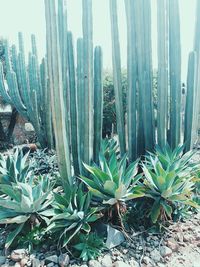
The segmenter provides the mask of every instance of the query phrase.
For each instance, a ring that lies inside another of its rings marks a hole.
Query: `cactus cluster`
[[[82,172],[82,162],[90,163],[94,158],[97,162],[101,139],[103,95],[102,90],[102,52],[100,47],[93,48],[93,39],[92,4],[91,0],[82,0],[83,12],[82,26],[83,28],[83,37],[77,40],[77,65],[75,62],[73,39],[72,33],[68,31],[67,20],[67,12],[63,1],[57,0],[57,8],[54,0],[45,0],[46,23],[47,43],[47,52],[48,72],[51,94],[52,113],[56,147],[58,155],[58,159],[62,177],[67,178],[70,185],[73,181],[71,177],[75,174]]]
[[[53,147],[53,140],[51,116],[50,96],[48,88],[48,84],[46,64],[46,59],[43,59],[41,65],[39,65],[38,60],[35,37],[34,35],[31,36],[32,50],[29,54],[28,62],[28,66],[26,65],[22,32],[18,34],[19,43],[19,49],[18,53],[15,44],[11,48],[7,40],[3,40],[3,45],[5,52],[5,68],[0,61],[0,93],[4,100],[6,102],[14,106],[19,113],[32,123],[37,134],[38,140],[42,147]],[[6,73],[4,70],[6,67]]]

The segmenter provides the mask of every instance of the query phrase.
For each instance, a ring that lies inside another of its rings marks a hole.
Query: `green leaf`
[[[151,211],[151,218],[153,223],[156,223],[159,217],[160,213],[160,207],[161,209],[160,205],[160,201],[158,200],[156,200],[153,205]]]
[[[5,245],[5,249],[8,249],[18,234],[20,233],[24,226],[24,223],[23,223],[19,225],[18,225],[15,230],[9,233],[7,237]]]

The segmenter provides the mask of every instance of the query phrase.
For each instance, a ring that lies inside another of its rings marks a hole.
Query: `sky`
[[[17,34],[19,31],[23,32],[26,52],[30,51],[30,36],[33,32],[36,36],[39,55],[41,58],[45,53],[46,46],[45,39],[45,23],[44,0],[0,0],[0,8],[1,12],[0,19],[0,36],[9,39],[10,43],[17,43]],[[109,11],[109,0],[92,0],[93,4],[93,20],[94,26],[93,30],[94,34],[94,45],[101,45],[103,50],[103,54],[104,68],[111,68],[112,64],[111,53],[111,41]],[[195,12],[196,0],[179,0],[180,11],[181,29],[182,75],[182,80],[186,80],[188,54],[192,49],[193,45],[195,18]],[[68,27],[73,33],[74,41],[82,35],[81,16],[81,0],[67,0],[68,6]],[[118,0],[118,11],[121,52],[121,57],[122,67],[126,67],[126,49],[126,24],[125,15],[124,0]],[[153,67],[156,68],[157,64],[157,37],[156,0],[151,0],[152,8],[152,43]]]

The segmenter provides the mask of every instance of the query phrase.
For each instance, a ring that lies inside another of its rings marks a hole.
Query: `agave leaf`
[[[88,223],[84,223],[82,226],[82,230],[86,232],[87,233],[89,233],[91,230],[91,228],[89,224]]]
[[[18,215],[20,216],[16,216],[12,218],[8,218],[2,219],[0,220],[0,224],[11,224],[15,223],[20,224],[25,222],[31,217],[28,215]]]
[[[15,228],[15,230],[9,233],[7,237],[5,245],[5,249],[8,249],[18,234],[20,233],[24,226],[24,223],[23,223],[19,225]]]
[[[72,226],[69,228],[68,229],[66,232],[69,231],[74,228],[77,226],[78,227],[76,229],[72,234],[71,233],[69,237],[65,237],[63,244],[63,247],[65,247],[75,235],[79,232],[82,227],[82,224],[78,225],[78,226],[76,225],[78,224],[74,225],[73,224],[73,228]]]
[[[32,212],[32,203],[28,197],[22,194],[21,196],[21,200],[20,204],[22,212],[29,213],[27,212]]]
[[[165,211],[169,218],[170,217],[171,217],[172,212],[172,208],[168,203],[167,205],[166,201],[161,201],[161,204]]]
[[[160,201],[158,200],[156,200],[153,205],[151,211],[151,218],[153,223],[156,223],[160,214]]]
[[[103,200],[103,204],[108,204],[112,206],[113,205],[117,203],[117,199],[116,198],[112,198],[108,200]]]
[[[116,186],[115,182],[111,181],[106,181],[104,185],[104,190],[108,193],[113,196],[114,194],[117,189],[117,184]]]
[[[123,198],[123,196],[125,196],[127,192],[127,189],[125,185],[124,184],[120,184],[120,185],[116,191],[115,192],[115,198],[119,200]]]

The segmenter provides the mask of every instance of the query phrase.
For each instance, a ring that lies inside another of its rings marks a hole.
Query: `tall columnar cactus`
[[[158,65],[157,96],[158,100],[157,119],[158,145],[165,146],[167,142],[168,115],[168,40],[168,29],[169,31],[168,22],[168,12],[169,14],[168,5],[168,0],[157,0],[157,20],[158,36],[157,41],[158,39]]]
[[[191,52],[189,56],[188,63],[187,85],[187,96],[186,101],[185,120],[184,135],[185,151],[188,151],[193,148],[194,140],[194,138],[196,134],[196,128],[194,127],[193,126],[196,108],[195,105],[195,87],[196,83],[197,65],[197,61],[196,54],[195,52]]]
[[[69,148],[69,141],[67,138],[66,117],[64,105],[63,94],[62,70],[62,66],[60,58],[60,52],[58,30],[58,26],[56,14],[55,1],[53,0],[45,0],[46,27],[47,49],[47,59],[49,79],[49,84],[51,92],[52,115],[53,119],[53,123],[55,136],[56,146],[58,157],[58,161],[62,178],[66,180],[69,185],[72,185],[73,180],[71,177],[71,160]]]
[[[125,0],[126,15],[127,21],[127,56],[128,54],[127,61],[127,78],[128,82],[127,101],[127,121],[128,127],[127,125],[128,133],[128,147],[129,159],[130,161],[134,161],[137,157],[137,115],[136,102],[137,92],[136,94],[137,88],[137,53],[135,43],[136,39],[135,14],[135,5],[134,1],[129,0]]]
[[[81,38],[80,37],[77,41],[77,103],[78,111],[77,109],[78,119],[78,149],[80,157],[80,161],[83,161],[84,159],[84,123],[85,125],[84,116],[84,105],[85,105],[83,100],[84,98],[84,71],[83,66],[84,68],[84,63],[83,50],[84,52],[83,45],[83,39]]]
[[[77,107],[77,92],[76,81],[75,70],[74,53],[73,44],[72,33],[68,32],[67,36],[68,54],[68,67],[69,85],[69,89],[70,95],[69,93],[70,101],[70,116],[71,128],[70,126],[71,132],[71,142],[72,150],[73,164],[75,172],[77,175],[79,173],[80,161],[80,155],[78,149],[78,134]]]
[[[84,74],[84,123],[85,121],[84,130],[84,162],[90,163],[93,157],[93,136],[94,131],[93,116],[94,103],[93,72],[93,28],[92,5],[92,0],[82,0],[82,10],[83,14],[82,18],[83,40],[83,46],[84,68],[83,66]]]
[[[141,93],[141,97],[139,99],[139,104],[142,115],[143,126],[144,132],[145,145],[145,149],[152,150],[154,146],[155,142],[155,136],[154,117],[152,95],[152,59],[151,36],[151,4],[149,0],[143,0],[141,1],[137,0],[136,5],[138,17],[135,19],[137,20],[136,27],[136,40],[137,44],[138,64],[138,86],[139,96]]]
[[[180,32],[180,24],[179,7],[178,0],[170,0],[169,3],[169,62],[170,84],[170,124],[169,143],[173,149],[180,143],[181,139],[180,140],[181,124],[181,55]]]
[[[35,38],[36,37],[32,36],[32,52],[29,56],[29,60],[28,69],[25,63],[25,57],[24,50],[23,37],[21,33],[19,33],[19,50],[18,55],[15,45],[10,48],[7,41],[4,42],[6,61],[6,75],[4,75],[2,66],[0,66],[0,93],[5,101],[15,107],[19,113],[32,123],[34,127],[39,141],[42,147],[52,147],[52,142],[48,136],[52,135],[51,134],[51,119],[47,120],[47,117],[50,116],[50,112],[46,113],[44,109],[45,105],[44,100],[44,90],[48,95],[48,91],[42,86],[37,55],[37,51],[35,42]],[[47,135],[46,128],[48,126],[49,131]],[[43,78],[46,79],[47,77]]]
[[[193,135],[193,142],[197,140],[195,140],[195,136],[197,137],[198,132],[200,128],[200,89],[199,91],[200,85],[200,76],[199,74],[196,78],[195,87],[195,99],[194,104],[195,110],[193,123],[192,127]],[[195,27],[194,44],[193,49],[196,53],[196,59],[197,69],[197,73],[200,73],[200,63],[199,59],[200,55],[200,11],[199,13],[200,7],[200,1],[196,1],[196,20]]]
[[[102,71],[102,52],[101,47],[97,46],[96,48],[95,46],[94,59],[94,147],[94,161],[98,163],[99,158],[99,154],[101,141],[102,135],[102,126],[103,106],[103,90]]]
[[[111,26],[112,48],[112,52],[113,74],[114,85],[115,99],[116,112],[117,126],[117,130],[119,138],[120,152],[122,156],[126,151],[125,129],[125,122],[123,105],[122,94],[122,89],[121,68],[120,47],[119,38],[118,23],[117,8],[117,4],[116,0],[110,0],[110,12]]]

